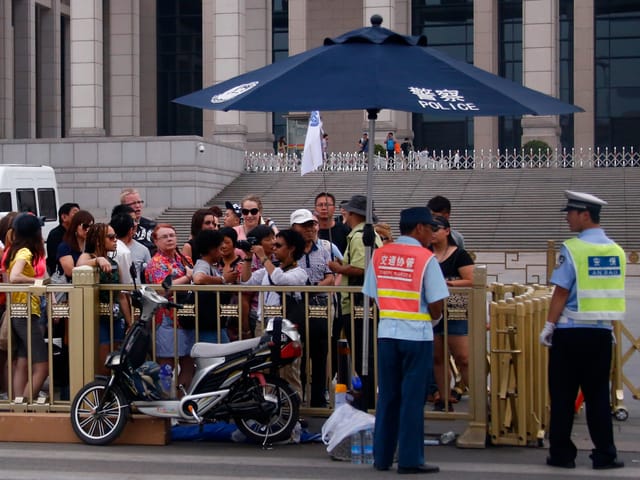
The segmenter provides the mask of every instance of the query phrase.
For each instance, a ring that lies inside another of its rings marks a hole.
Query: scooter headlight
[[[121,354],[118,352],[111,352],[107,357],[105,361],[105,366],[109,368],[115,366],[119,366],[121,363]]]

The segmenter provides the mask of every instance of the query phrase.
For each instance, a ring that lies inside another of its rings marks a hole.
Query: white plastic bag
[[[345,404],[338,407],[326,421],[322,427],[322,441],[327,447],[327,452],[331,453],[341,441],[362,430],[373,429],[375,424],[375,417],[372,415],[357,409],[348,404]]]

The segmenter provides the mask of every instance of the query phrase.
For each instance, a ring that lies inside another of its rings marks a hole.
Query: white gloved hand
[[[443,318],[443,314],[442,314],[436,319],[432,319],[431,322],[432,328],[434,328],[441,322]]]
[[[539,336],[539,340],[542,345],[546,347],[552,347],[552,337],[556,326],[554,323],[547,321],[544,326]]]

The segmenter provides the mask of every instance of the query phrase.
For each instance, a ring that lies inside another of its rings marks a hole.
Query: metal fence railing
[[[614,148],[583,148],[538,150],[528,149],[464,150],[412,151],[407,155],[399,154],[393,160],[381,155],[374,155],[374,169],[382,171],[386,170],[401,171],[426,170],[506,169],[521,168],[533,169],[548,168],[591,168],[640,167],[640,153],[633,148]],[[299,172],[301,159],[297,153],[284,155],[271,153],[245,152],[245,171],[259,173],[278,172]],[[321,170],[335,172],[367,171],[368,160],[366,154],[346,152],[327,153]]]

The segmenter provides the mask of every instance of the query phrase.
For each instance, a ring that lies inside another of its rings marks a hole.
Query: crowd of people
[[[224,211],[218,206],[194,211],[189,240],[180,248],[175,226],[143,217],[144,201],[136,189],[124,189],[108,223],[95,222],[94,216],[75,203],[64,203],[58,211],[59,223],[44,242],[41,220],[31,213],[11,212],[0,220],[1,268],[4,283],[31,284],[48,276],[52,283],[70,283],[74,266],[96,267],[101,284],[130,284],[133,274],[144,283],[159,284],[171,275],[173,285],[240,285],[238,292],[199,291],[197,318],[177,316],[174,309],[158,309],[155,328],[157,362],[164,364],[180,363],[178,385],[189,386],[195,367],[189,354],[198,334],[200,341],[223,343],[262,334],[269,307],[283,307],[284,314],[299,328],[311,365],[305,365],[306,355],[280,372],[305,403],[312,407],[328,407],[327,392],[333,372],[327,370],[327,353],[334,353],[330,365],[336,366],[337,341],[346,337],[355,350],[354,372],[363,371],[362,322],[354,320],[355,307],[364,307],[365,297],[378,304],[377,346],[378,392],[371,381],[364,384],[362,407],[371,408],[378,397],[374,443],[375,469],[389,470],[399,443],[398,473],[426,473],[438,471],[438,466],[425,464],[422,441],[424,402],[431,398],[434,410],[451,410],[458,399],[449,397],[445,350],[452,354],[464,384],[468,384],[469,355],[467,297],[449,292],[449,288],[472,286],[474,262],[464,248],[464,238],[450,223],[451,204],[446,197],[434,196],[425,207],[410,207],[400,212],[400,237],[394,241],[390,226],[373,216],[375,228],[366,225],[367,197],[357,194],[339,204],[329,191],[316,195],[313,208],[291,211],[288,225],[280,230],[266,214],[260,197],[250,193],[238,203],[226,202]],[[620,468],[625,464],[617,458],[608,406],[608,380],[611,357],[611,325],[624,316],[624,252],[599,227],[600,210],[605,201],[591,195],[567,191],[567,222],[578,237],[565,242],[551,281],[556,287],[540,342],[550,348],[551,444],[547,465],[575,469],[576,449],[570,439],[573,402],[580,386],[587,402],[589,427],[595,446],[591,458],[595,469]],[[61,338],[68,338],[66,319],[46,320],[47,298],[20,292],[0,296],[0,393],[29,398],[39,396],[49,374],[47,328],[53,328]],[[99,312],[99,356],[102,363],[110,348],[119,343],[134,320],[127,295],[105,290],[98,297],[110,310]],[[357,286],[363,293],[315,293],[304,296],[299,292],[251,291],[251,286]],[[241,316],[235,320],[217,315],[217,302],[240,305]],[[326,307],[333,317],[309,315],[308,305]],[[65,398],[64,372],[54,380]],[[373,367],[372,335],[368,363]],[[49,301],[65,302],[62,293]],[[364,269],[370,253],[371,268]]]
[[[225,202],[224,209],[216,207],[198,209],[192,215],[189,239],[180,246],[174,225],[157,223],[143,216],[144,201],[136,189],[124,189],[108,223],[96,222],[93,215],[75,203],[65,203],[58,209],[59,225],[50,232],[46,244],[46,255],[33,244],[28,278],[15,275],[16,266],[3,259],[4,280],[13,282],[11,272],[25,284],[48,275],[54,284],[71,283],[73,267],[86,265],[98,268],[100,284],[132,284],[130,264],[135,266],[137,281],[158,285],[170,274],[174,285],[242,285],[238,293],[199,291],[197,318],[178,315],[171,309],[158,309],[156,321],[156,356],[159,363],[180,363],[178,383],[187,386],[193,374],[193,360],[188,356],[195,340],[222,343],[263,334],[263,305],[282,305],[288,317],[298,325],[309,352],[302,360],[283,373],[310,407],[326,407],[332,372],[328,371],[327,356],[332,351],[332,365],[336,365],[337,340],[346,336],[358,352],[361,348],[361,322],[352,322],[353,306],[362,306],[362,295],[313,294],[308,296],[309,305],[327,307],[330,303],[333,318],[305,316],[303,297],[298,293],[260,295],[248,288],[252,285],[274,285],[357,286],[363,284],[365,264],[364,230],[367,198],[359,194],[338,204],[334,195],[325,191],[316,196],[313,209],[299,209],[291,212],[289,225],[281,231],[265,213],[261,198],[249,193],[239,202]],[[99,325],[99,370],[109,350],[120,343],[132,321],[130,300],[124,295],[105,290],[100,292],[100,304],[114,306],[111,311],[101,310]],[[38,327],[31,339],[35,353],[46,351],[45,339],[47,324],[44,305],[34,304],[31,313]],[[18,232],[16,227],[26,214],[11,213],[0,222],[5,258],[10,259],[11,245]],[[47,356],[33,354],[32,396],[40,394],[48,371]],[[375,222],[375,248],[394,242],[392,230],[387,223]],[[217,304],[241,304],[241,318],[217,317]],[[55,337],[68,338],[68,322],[55,318],[51,325]],[[2,362],[0,392],[7,392],[6,350],[0,350]],[[24,375],[13,373],[13,392],[25,393]],[[65,389],[68,373],[56,370],[56,386]],[[355,371],[362,371],[362,360],[356,355]],[[461,361],[466,358],[465,352],[452,348]],[[58,294],[54,301],[65,302],[64,294]],[[14,358],[21,358],[22,350],[17,349]],[[438,196],[434,208],[447,209],[438,203]],[[22,345],[18,335],[14,348]],[[369,396],[372,407],[374,394],[371,390]]]

